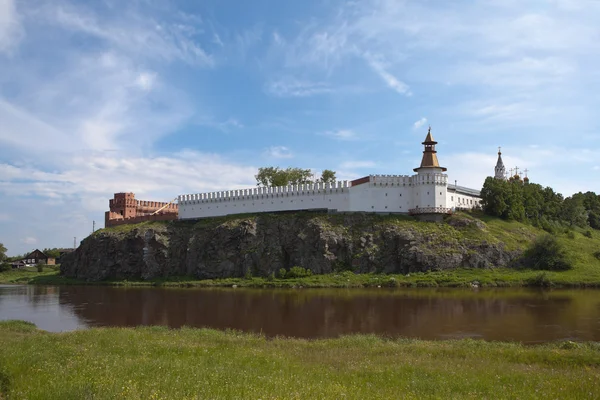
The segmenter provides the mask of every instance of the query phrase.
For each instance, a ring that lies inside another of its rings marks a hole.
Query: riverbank
[[[553,287],[576,288],[600,288],[600,272],[584,270],[575,270],[559,272],[524,270],[516,270],[508,268],[480,269],[460,269],[449,271],[418,272],[406,275],[356,274],[348,271],[324,275],[313,275],[306,277],[285,279],[254,277],[198,280],[188,277],[171,277],[144,281],[112,280],[90,282],[79,279],[66,278],[55,271],[48,270],[41,273],[36,272],[16,271],[0,272],[0,284],[61,285],[131,286],[188,287],[242,287],[265,288],[352,288],[385,287]]]
[[[0,323],[0,397],[42,399],[87,398],[177,399],[188,398],[454,398],[595,398],[600,396],[600,346],[596,343],[562,343],[534,346],[507,343],[466,340],[450,341],[393,340],[371,336],[355,336],[313,341],[279,338],[270,340],[257,335],[201,329],[170,330],[163,327],[94,329],[58,334],[37,330],[33,325],[24,322],[12,321]]]
[[[0,284],[74,285],[165,287],[242,287],[265,288],[350,288],[403,287],[553,287],[576,288],[600,288],[600,270],[589,268],[582,268],[559,272],[528,270],[518,270],[506,268],[496,268],[494,269],[460,269],[449,271],[441,271],[419,272],[405,275],[399,274],[355,274],[348,271],[323,275],[313,275],[305,277],[280,279],[275,277],[270,278],[254,277],[199,280],[188,277],[172,277],[148,280],[110,280],[94,282],[64,277],[55,271],[47,270],[43,272],[11,271],[0,273]]]

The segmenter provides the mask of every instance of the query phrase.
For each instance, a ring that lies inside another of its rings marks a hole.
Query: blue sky
[[[419,164],[422,142],[429,124],[438,143],[438,155],[451,180],[477,189],[493,170],[498,145],[508,167],[528,168],[531,180],[552,187],[566,195],[589,189],[598,192],[600,133],[600,2],[593,0],[489,0],[453,2],[428,0],[298,1],[182,1],[136,0],[132,1],[0,0],[0,239],[13,255],[38,247],[68,247],[91,232],[93,219],[99,228],[113,192],[132,191],[141,199],[168,201],[182,193],[251,187],[257,167],[273,165],[337,170],[339,179],[351,179],[371,173],[408,174]]]

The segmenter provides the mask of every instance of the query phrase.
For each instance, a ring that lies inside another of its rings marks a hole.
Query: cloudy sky
[[[577,191],[600,191],[600,117],[600,0],[477,0],[454,2],[439,0],[284,1],[184,0],[77,1],[61,0],[0,0],[0,239],[13,255],[39,247],[67,247],[91,233],[93,220],[101,228],[111,193],[131,190],[141,199],[168,201],[182,193],[252,187],[257,167],[273,165],[336,170],[340,179],[356,178],[370,173],[409,174],[420,161],[421,143],[430,124],[438,144],[438,155],[451,180],[477,189],[493,170],[498,145],[508,167],[528,168],[531,180],[552,187],[568,196]]]

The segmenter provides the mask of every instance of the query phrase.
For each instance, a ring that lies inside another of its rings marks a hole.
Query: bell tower
[[[497,179],[502,180],[506,180],[505,172],[506,174],[505,168],[501,155],[501,147],[498,147],[498,156],[497,163],[495,167],[495,173],[494,178]]]

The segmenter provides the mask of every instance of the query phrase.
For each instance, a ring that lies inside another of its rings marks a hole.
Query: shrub
[[[588,238],[592,238],[593,236],[591,230],[587,230],[584,232],[584,236]]]
[[[598,259],[599,261],[600,259],[600,251],[597,251],[593,253],[594,257]]]
[[[272,272],[267,276],[267,281],[271,282],[275,280],[275,274],[276,273]]]
[[[572,231],[568,231],[567,233],[567,237],[570,239],[575,239],[575,233]]]
[[[3,272],[8,271],[12,269],[12,267],[10,263],[0,263],[0,272]]]
[[[278,273],[279,278],[284,279],[286,278],[286,273],[287,271],[283,268],[281,268]]]
[[[312,275],[312,270],[297,266],[294,266],[290,268],[290,269],[286,274],[286,278],[298,278],[310,276]]]
[[[544,271],[535,276],[527,279],[526,282],[528,286],[545,287],[549,287],[553,285],[553,284]]]
[[[37,264],[36,269],[37,267],[37,272],[43,272],[44,266],[43,264]]]
[[[250,268],[248,268],[245,273],[244,279],[245,278],[247,280],[251,280],[252,278],[252,272]]]
[[[563,246],[554,236],[547,234],[548,235],[539,236],[525,252],[523,256],[523,259],[525,266],[536,270],[545,270],[560,271],[567,270],[572,268],[572,264],[567,255]]]

